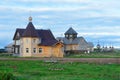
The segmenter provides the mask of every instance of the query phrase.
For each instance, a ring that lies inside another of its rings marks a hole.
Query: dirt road
[[[120,58],[0,58],[0,60],[16,60],[14,61],[19,60],[39,60],[47,62],[82,62],[95,63],[108,64],[110,64],[115,63],[120,64]]]

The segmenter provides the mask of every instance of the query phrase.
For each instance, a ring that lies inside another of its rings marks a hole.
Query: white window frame
[[[41,48],[40,47],[38,52],[41,53],[43,52],[43,49]]]
[[[36,48],[33,48],[33,53],[36,53]]]
[[[33,43],[36,43],[36,39],[33,39]]]
[[[26,53],[29,53],[29,48],[26,48]]]
[[[69,35],[71,39],[73,36],[72,34]]]

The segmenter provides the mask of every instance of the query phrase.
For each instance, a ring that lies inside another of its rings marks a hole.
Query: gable
[[[22,33],[23,33],[25,29],[16,29],[16,31],[14,35],[13,40],[17,40],[21,38],[22,37]]]
[[[20,39],[20,35],[19,32],[16,32],[15,36],[14,37],[15,40],[19,40]]]
[[[64,44],[61,42],[58,42],[52,46],[62,46],[63,48]]]

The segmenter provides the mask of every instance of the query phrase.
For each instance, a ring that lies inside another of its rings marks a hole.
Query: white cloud
[[[92,26],[94,27],[89,26],[85,27],[87,26],[82,27],[84,26],[79,27],[81,26],[76,26],[75,29],[79,32],[89,32],[100,33],[100,31],[102,35],[105,31],[105,34],[111,35],[112,34],[120,35],[119,29],[120,31],[120,26],[113,26],[115,27],[107,26]]]
[[[99,17],[114,16],[120,17],[119,13],[120,14],[119,8],[120,7],[116,8],[118,5],[119,1],[117,0],[102,1],[94,0],[95,1],[87,0],[49,0],[51,1],[47,0],[20,0],[22,2],[59,2],[57,3],[62,2],[72,3],[75,2],[77,4],[81,4],[82,2],[86,2],[87,5],[76,5],[78,6],[74,5],[74,6],[72,5],[71,7],[71,4],[65,5],[66,4],[62,5],[58,5],[58,7],[56,3],[56,6],[47,6],[47,4],[43,6],[39,5],[35,6],[36,5],[32,6],[24,6],[16,5],[10,6],[12,5],[5,5],[7,6],[2,5],[0,6],[0,10],[10,10],[20,13],[32,11],[33,12],[38,12],[51,11],[55,12],[53,11],[60,11],[62,13],[66,14],[68,10],[69,11],[71,12],[68,12],[74,14],[71,16],[77,17],[77,16],[82,18],[83,16],[83,18],[88,17]],[[16,2],[19,0],[14,0],[13,2],[16,1]],[[115,5],[113,6],[110,5]]]
[[[43,29],[44,27],[45,26],[39,25],[34,25],[35,29]]]
[[[11,31],[7,32],[9,31],[3,31],[5,32],[0,32],[0,35],[1,39],[4,39],[2,40],[7,39],[12,39],[14,33]]]
[[[120,38],[116,38],[112,39],[106,39],[107,41],[114,42],[120,42]]]
[[[68,27],[72,27],[70,26],[65,26],[69,24],[75,26],[75,30],[79,33],[79,36],[95,38],[102,38],[108,36],[115,36],[120,37],[120,28],[119,24],[120,10],[119,12],[120,6],[120,0],[11,0],[13,1],[7,0],[5,0],[0,3],[0,11],[1,9],[0,18],[1,22],[0,29],[0,37],[1,37],[5,39],[7,35],[9,39],[14,35],[8,36],[9,33],[12,34],[16,28],[22,27],[20,28],[25,28],[27,24],[27,18],[29,15],[30,10],[34,19],[33,21],[36,28],[50,28],[53,32],[56,37],[59,36],[64,33],[65,29],[67,30]],[[119,41],[119,39],[114,39],[115,42]],[[56,25],[55,26],[55,27],[52,26]],[[6,24],[7,21],[7,26]],[[100,25],[102,24],[103,26]],[[11,32],[6,32],[9,31]]]
[[[94,36],[92,37],[96,36],[94,37],[99,37],[112,36],[120,36],[120,32],[113,33],[105,32],[83,32],[78,34],[81,34],[79,35],[88,36]]]
[[[87,2],[91,0],[21,0],[18,2],[53,2],[62,3],[60,2],[64,3],[62,2],[74,3],[83,2]],[[13,0],[16,1],[18,0]]]

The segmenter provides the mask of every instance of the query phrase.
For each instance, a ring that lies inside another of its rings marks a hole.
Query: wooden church
[[[16,29],[16,31],[13,38],[14,42],[14,55],[16,55],[22,57],[63,57],[64,52],[63,49],[63,44],[60,42],[56,40],[51,31],[51,30],[35,29],[35,28],[32,22],[32,17],[29,17],[29,22],[26,28],[27,29],[19,29],[21,28]]]

